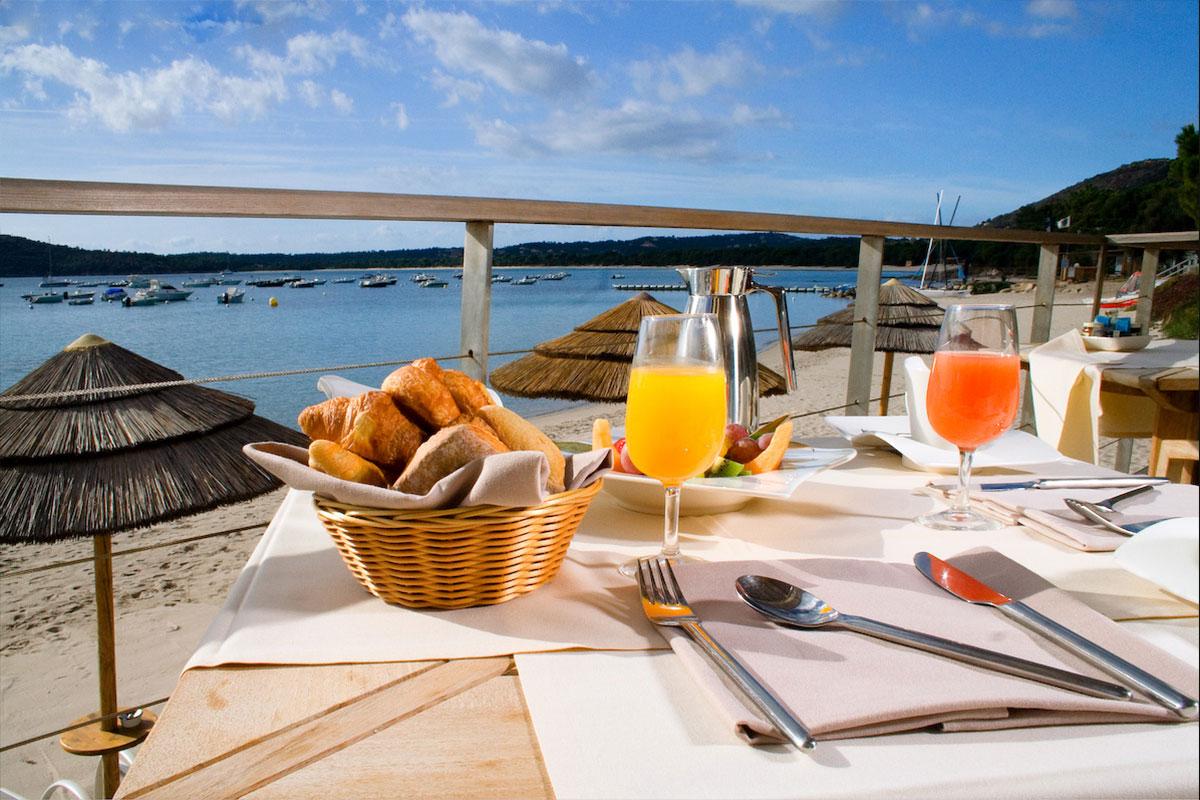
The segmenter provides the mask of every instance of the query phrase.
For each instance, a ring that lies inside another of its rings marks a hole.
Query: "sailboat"
[[[950,245],[951,259],[955,272],[955,281],[948,279],[948,266],[945,254],[946,242],[940,239],[936,240],[938,251],[938,261],[931,277],[930,270],[930,261],[936,241],[932,236],[927,247],[927,252],[922,268],[920,291],[928,297],[951,296],[964,296],[969,294],[969,289],[965,287],[965,276],[961,263],[953,253],[953,247]],[[939,190],[935,207],[934,224],[939,226],[943,225],[942,216],[943,191]],[[952,225],[961,199],[960,194],[955,203],[947,225]]]

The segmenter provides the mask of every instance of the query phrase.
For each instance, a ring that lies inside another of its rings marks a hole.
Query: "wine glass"
[[[1008,305],[964,305],[951,305],[947,310],[939,334],[926,396],[927,413],[931,426],[942,437],[958,447],[960,458],[957,490],[950,508],[920,517],[917,521],[931,528],[946,530],[988,530],[1002,527],[999,523],[969,509],[968,487],[973,456],[977,448],[995,439],[1011,426],[1015,418],[1019,400],[1019,368],[1017,327],[1013,307]]]
[[[661,555],[679,560],[678,527],[680,492],[683,482],[706,471],[720,453],[726,424],[726,380],[721,337],[715,314],[674,314],[642,318],[630,376],[625,425],[626,448],[633,463],[643,473],[660,481],[665,489],[664,537]],[[621,566],[621,572],[631,577],[636,574],[636,560]]]

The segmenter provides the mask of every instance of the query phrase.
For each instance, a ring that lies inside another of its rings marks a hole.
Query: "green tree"
[[[1177,146],[1177,156],[1170,166],[1170,176],[1179,183],[1179,202],[1185,211],[1200,227],[1200,199],[1198,195],[1198,173],[1200,173],[1200,137],[1194,124],[1189,124],[1183,127],[1175,139]]]

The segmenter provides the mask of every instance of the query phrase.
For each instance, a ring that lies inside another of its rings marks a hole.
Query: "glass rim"
[[[1014,304],[994,304],[972,303],[954,303],[948,305],[946,309],[947,311],[953,308],[971,310],[987,310],[991,311],[1008,310],[1015,310]]]

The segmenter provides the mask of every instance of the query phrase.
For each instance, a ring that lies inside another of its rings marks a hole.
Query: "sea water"
[[[223,286],[195,289],[188,301],[132,308],[99,300],[111,276],[77,279],[102,282],[93,305],[28,304],[20,295],[64,289],[38,289],[38,278],[0,278],[0,387],[7,388],[78,337],[90,332],[194,379],[315,368],[317,373],[224,382],[211,387],[253,399],[258,414],[294,428],[299,410],[324,398],[315,387],[320,374],[335,374],[376,387],[394,367],[348,369],[347,365],[459,354],[461,285],[450,268],[419,270],[449,282],[447,288],[423,288],[409,280],[418,270],[395,270],[397,285],[365,290],[356,282],[362,271],[324,271],[304,276],[326,278],[324,285],[309,289],[240,287],[247,293],[242,304],[218,305]],[[491,352],[529,350],[537,343],[560,336],[636,294],[613,286],[619,284],[683,285],[674,269],[625,267],[495,269],[513,278],[564,271],[570,276],[558,281],[540,280],[533,285],[493,284],[489,344]],[[787,288],[854,284],[854,270],[758,269],[758,281]],[[848,301],[809,293],[787,293],[791,325],[808,324],[845,306]],[[569,401],[504,397],[504,403],[526,417],[572,406]],[[748,300],[756,329],[776,329],[774,301],[758,292]],[[682,310],[687,298],[684,291],[651,291],[658,301]],[[489,371],[524,355],[491,356]],[[177,287],[194,276],[172,274],[161,279]],[[755,335],[760,347],[777,338],[765,330]],[[355,283],[334,284],[338,277],[356,277]],[[446,360],[444,366],[457,367],[461,362]]]

